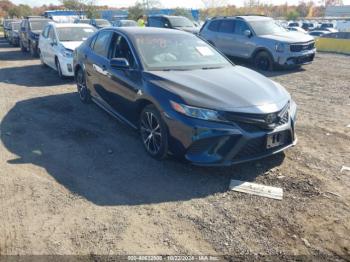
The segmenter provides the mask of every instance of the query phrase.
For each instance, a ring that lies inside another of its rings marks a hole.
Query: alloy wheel
[[[154,156],[158,154],[161,149],[162,145],[162,137],[161,126],[157,116],[152,112],[148,111],[145,111],[142,115],[140,125],[141,136],[145,147],[148,152],[152,155]]]
[[[87,88],[84,76],[84,71],[80,69],[77,73],[76,77],[77,89],[79,96],[80,100],[84,103],[88,103],[91,101],[91,97]]]

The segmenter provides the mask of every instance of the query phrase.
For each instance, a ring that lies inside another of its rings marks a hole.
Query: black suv
[[[148,16],[147,22],[147,26],[150,27],[167,28],[172,29],[176,29],[196,34],[198,34],[199,30],[194,24],[192,21],[185,17],[181,16],[156,15],[151,15],[153,16]]]
[[[29,50],[32,56],[34,56],[34,57],[38,55],[38,43],[40,34],[48,22],[52,21],[52,20],[41,17],[34,16],[30,16],[23,19],[20,28],[20,46],[22,51],[24,52]]]

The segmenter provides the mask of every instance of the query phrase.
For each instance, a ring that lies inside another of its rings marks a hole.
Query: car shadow
[[[243,66],[260,73],[261,74],[267,77],[273,77],[285,75],[290,74],[297,73],[305,71],[306,70],[302,67],[290,68],[276,68],[272,71],[265,71],[257,69],[253,64],[246,60],[237,58],[229,57],[230,61],[237,65]]]
[[[73,83],[73,78],[60,79],[58,76],[56,71],[48,67],[44,67],[41,65],[24,65],[26,66],[14,67],[10,67],[0,68],[0,83],[3,82],[8,84],[12,84],[29,87],[42,87],[62,85],[66,84]]]
[[[11,50],[1,51],[1,49],[4,47],[0,46],[0,56],[0,60],[5,61],[17,61],[32,60],[36,60],[36,58],[33,58],[30,54],[29,52],[22,52],[20,49],[16,50]]]
[[[203,198],[210,195],[228,190],[229,183],[232,178],[249,181],[253,181],[272,167],[280,165],[285,155],[281,154],[257,162],[239,165],[231,167],[221,168],[196,167],[184,161],[180,161],[172,158],[162,161],[155,160],[148,156],[144,150],[136,132],[120,123],[93,104],[83,105],[75,92],[66,94],[55,95],[20,101],[6,114],[1,123],[1,141],[6,148],[18,157],[7,159],[8,164],[18,165],[19,169],[21,164],[28,163],[45,168],[48,174],[52,176],[55,180],[73,193],[78,195],[97,205],[105,206],[122,205],[136,205],[188,200],[196,198]]]

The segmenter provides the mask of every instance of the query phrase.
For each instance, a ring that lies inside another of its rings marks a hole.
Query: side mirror
[[[165,23],[164,26],[165,28],[169,28],[169,24],[167,23]]]
[[[128,69],[130,66],[128,60],[124,58],[114,58],[110,60],[110,66],[114,68],[121,69]]]
[[[244,33],[245,36],[250,38],[252,36],[252,32],[249,30],[245,30]]]
[[[57,41],[55,40],[56,39],[52,40],[50,44],[52,45],[50,46],[56,46],[57,45]]]

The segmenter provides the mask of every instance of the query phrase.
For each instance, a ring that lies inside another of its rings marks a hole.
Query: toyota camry
[[[284,87],[256,72],[241,66],[236,66],[218,51],[197,36],[183,31],[153,28],[124,27],[126,28],[105,28],[90,36],[74,53],[74,71],[80,100],[85,103],[92,101],[119,120],[127,124],[139,132],[145,151],[155,158],[160,160],[169,154],[180,156],[197,165],[229,165],[261,158],[278,153],[296,144],[296,138],[294,128],[296,117],[296,104]]]

